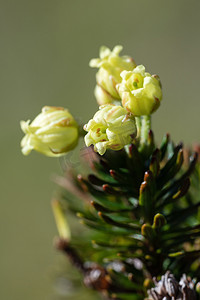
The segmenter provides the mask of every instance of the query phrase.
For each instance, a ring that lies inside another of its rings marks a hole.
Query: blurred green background
[[[99,47],[103,44],[112,47],[118,44],[124,45],[123,54],[132,55],[138,64],[144,64],[149,72],[159,74],[163,85],[164,98],[161,107],[153,117],[153,126],[159,142],[164,133],[170,132],[176,143],[183,139],[186,145],[192,142],[200,140],[199,131],[199,123],[200,103],[199,99],[200,35],[200,2],[192,0],[170,0],[166,1],[156,0],[52,0],[0,0],[0,36],[1,86],[0,90],[1,108],[1,193],[0,226],[1,233],[0,254],[0,298],[5,300],[84,299],[76,294],[66,296],[68,292],[61,288],[66,281],[55,283],[61,265],[65,270],[67,266],[64,258],[53,249],[52,242],[53,238],[57,234],[51,209],[50,201],[56,187],[50,178],[53,173],[62,173],[59,160],[45,157],[33,152],[28,158],[21,155],[19,144],[23,135],[18,124],[21,119],[33,119],[45,104],[68,107],[74,116],[84,123],[93,115],[97,108],[93,93],[96,71],[89,68],[88,63],[91,58],[98,57]]]

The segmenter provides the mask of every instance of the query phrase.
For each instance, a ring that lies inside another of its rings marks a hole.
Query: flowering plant
[[[44,107],[41,114],[31,123],[22,121],[21,127],[25,134],[21,144],[23,154],[27,155],[33,149],[46,155],[54,157],[65,155],[77,146],[79,138],[84,137],[86,149],[83,161],[90,169],[89,174],[76,174],[76,170],[67,168],[63,178],[57,178],[57,182],[63,190],[61,199],[53,200],[52,205],[59,234],[55,246],[68,256],[71,261],[82,273],[85,286],[96,290],[106,299],[136,300],[149,299],[158,300],[163,299],[199,299],[200,287],[200,248],[199,244],[200,230],[199,220],[200,192],[200,164],[198,159],[199,147],[195,147],[196,152],[189,149],[184,149],[182,144],[174,145],[167,133],[160,146],[156,145],[151,127],[151,115],[159,108],[162,98],[162,90],[159,77],[146,72],[143,65],[137,65],[130,56],[118,56],[123,47],[117,45],[112,51],[106,47],[100,48],[100,58],[91,60],[90,66],[99,68],[96,77],[95,95],[100,108],[82,130],[67,109],[55,107]],[[84,232],[84,238],[70,229],[65,212],[71,213],[91,230]]]

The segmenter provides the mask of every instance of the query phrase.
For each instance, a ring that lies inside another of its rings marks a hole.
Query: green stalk
[[[141,123],[140,140],[140,144],[139,151],[145,154],[147,152],[148,152],[149,145],[148,140],[149,132],[151,128],[151,115],[145,115],[141,117]]]
[[[151,115],[144,115],[146,116],[142,116],[141,125],[141,134],[140,143],[141,145],[145,145],[148,144],[148,137],[149,131],[151,128]]]
[[[142,126],[141,121],[141,117],[135,117],[136,124],[137,130],[137,137],[140,137],[141,133],[141,124]]]

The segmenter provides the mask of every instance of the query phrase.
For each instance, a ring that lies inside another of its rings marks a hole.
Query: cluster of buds
[[[136,135],[136,130],[135,119],[132,114],[129,114],[123,107],[110,104],[100,106],[99,110],[89,122],[84,127],[85,130],[89,132],[86,134],[85,139],[86,146],[94,145],[94,150],[98,152],[102,156],[106,151],[106,149],[118,150],[122,149],[125,145],[130,144]]]
[[[152,75],[146,72],[145,71],[145,67],[142,65],[137,66],[132,58],[128,56],[119,57],[119,53],[122,49],[122,46],[116,46],[112,51],[106,47],[100,47],[100,59],[92,59],[90,62],[90,66],[99,68],[99,69],[96,75],[97,84],[95,88],[95,96],[99,105],[113,103],[117,105],[121,105],[135,116],[150,115],[158,108],[162,99],[162,93],[160,81],[158,75]]]
[[[98,104],[101,105],[114,102],[118,104],[121,100],[118,92],[115,86],[120,83],[122,79],[120,75],[122,71],[126,70],[129,71],[133,70],[137,66],[132,58],[128,56],[124,56],[120,57],[119,54],[122,51],[123,47],[118,45],[114,47],[113,51],[103,45],[100,49],[100,58],[90,60],[90,66],[93,67],[99,68],[98,73],[97,71],[96,78],[97,84],[95,88],[95,94]]]
[[[86,146],[94,145],[94,150],[103,155],[107,149],[118,150],[131,143],[136,136],[136,132],[140,136],[141,128],[136,129],[135,117],[148,116],[152,113],[159,107],[162,96],[160,81],[158,75],[151,75],[145,71],[145,67],[142,65],[137,66],[132,58],[128,56],[120,56],[119,54],[123,47],[118,45],[112,51],[108,48],[104,46],[100,48],[100,58],[92,59],[89,66],[99,68],[96,77],[95,95],[98,103],[100,105],[99,110],[89,122],[84,126],[84,130],[88,132],[85,136],[85,140]],[[51,107],[45,106],[40,114],[36,117],[32,123],[21,121],[21,127],[25,135],[21,143],[22,151],[24,155],[29,154],[33,149],[47,156],[57,157],[65,154],[69,151],[73,150],[77,144],[80,134],[79,126],[67,109],[56,107]]]
[[[139,65],[132,71],[123,71],[121,74],[122,80],[121,84],[117,84],[117,88],[122,100],[122,104],[127,110],[131,112],[136,116],[149,115],[155,111],[159,106],[162,98],[162,94],[160,82],[158,76],[154,75],[152,76],[148,73],[145,72],[145,68],[143,65]]]

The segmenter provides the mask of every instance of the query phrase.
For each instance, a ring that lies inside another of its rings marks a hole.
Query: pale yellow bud
[[[117,88],[122,100],[122,105],[130,112],[137,116],[145,115],[149,115],[155,111],[159,106],[162,99],[162,92],[159,77],[145,72],[145,68],[143,65],[139,65],[132,71],[124,71],[121,73],[122,81],[121,83],[117,85]]]
[[[86,146],[94,145],[94,150],[98,152],[102,156],[106,151],[106,149],[119,150],[123,148],[126,145],[131,143],[136,135],[136,130],[135,119],[132,114],[128,113],[123,107],[110,104],[105,104],[107,105],[100,106],[99,111],[97,111],[93,118],[83,127],[88,132],[85,137]]]
[[[100,59],[92,59],[89,66],[99,68],[96,77],[97,82],[97,86],[95,90],[95,94],[97,101],[99,105],[103,104],[110,103],[117,100],[119,101],[121,100],[117,90],[116,89],[116,84],[120,83],[122,79],[121,80],[120,73],[124,70],[133,70],[136,65],[132,58],[128,56],[119,56],[119,54],[123,48],[122,46],[115,46],[112,52],[108,47],[102,46],[100,49]],[[101,93],[99,91],[101,87]],[[103,95],[103,100],[101,99]]]
[[[28,155],[31,151],[31,150],[35,150],[47,156],[55,157],[60,156],[65,154],[69,151],[75,148],[77,144],[79,135],[78,125],[68,110],[61,107],[55,107],[45,106],[40,114],[35,118],[30,125],[30,120],[26,121],[21,121],[20,125],[25,135],[21,142],[22,152],[24,155]]]

